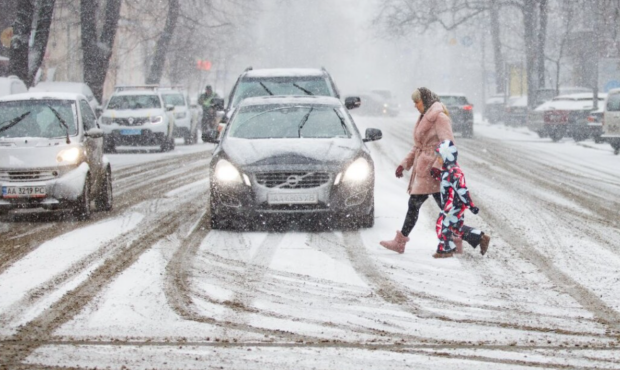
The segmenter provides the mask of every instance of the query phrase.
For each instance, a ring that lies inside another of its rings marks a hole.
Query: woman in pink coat
[[[396,232],[396,237],[392,240],[379,242],[384,247],[399,253],[404,253],[406,243],[410,240],[408,236],[417,222],[420,207],[431,194],[439,206],[441,204],[440,193],[440,182],[431,176],[431,170],[436,160],[435,149],[439,143],[445,140],[454,141],[450,119],[446,109],[437,96],[427,88],[421,87],[412,93],[412,98],[420,115],[413,132],[414,146],[401,163],[396,170],[396,177],[401,178],[404,170],[411,170],[408,191],[410,195],[407,212],[402,229]],[[467,241],[475,248],[481,241],[480,231],[463,225],[463,240]],[[482,241],[488,245],[489,238],[487,235]]]

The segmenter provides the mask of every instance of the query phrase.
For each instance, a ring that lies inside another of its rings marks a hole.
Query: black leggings
[[[438,206],[441,210],[441,197],[439,192],[436,193],[428,194],[418,194],[410,195],[408,206],[408,209],[401,232],[404,236],[408,236],[411,232],[417,222],[420,208],[425,201],[431,194]],[[474,229],[464,224],[462,228],[463,234],[463,239],[475,248],[480,243],[481,237],[484,233],[477,229]]]
[[[408,236],[411,232],[417,222],[419,214],[419,211],[422,205],[428,198],[429,194],[412,194],[410,197],[408,205],[408,209],[401,232],[404,236]],[[440,208],[441,208],[441,202],[440,193],[439,192],[431,194]]]

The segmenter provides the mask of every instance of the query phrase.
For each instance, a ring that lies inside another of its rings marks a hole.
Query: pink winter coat
[[[443,104],[439,102],[435,102],[427,111],[421,119],[418,119],[413,132],[414,145],[412,149],[406,156],[400,165],[406,170],[412,169],[408,189],[408,194],[430,194],[439,192],[440,181],[434,179],[430,174],[430,170],[436,161],[435,148],[442,140],[449,140],[454,141],[450,118],[444,112],[444,108]]]

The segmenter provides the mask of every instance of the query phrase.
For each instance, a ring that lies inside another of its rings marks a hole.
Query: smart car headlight
[[[218,161],[215,168],[214,176],[219,182],[231,184],[236,183],[241,183],[242,181],[241,175],[239,171],[236,167],[226,160],[223,159]]]
[[[163,122],[163,116],[151,116],[150,118],[150,122],[153,124],[159,124]]]
[[[57,156],[57,162],[62,163],[74,164],[80,162],[83,157],[82,158],[83,152],[79,149],[81,148],[74,147],[73,148],[65,149],[59,152]]]
[[[349,166],[345,172],[343,179],[344,182],[351,182],[355,183],[363,181],[367,179],[371,172],[371,167],[367,160],[363,158],[358,158]]]

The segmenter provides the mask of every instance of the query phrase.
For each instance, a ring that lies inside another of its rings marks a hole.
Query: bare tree
[[[43,61],[45,55],[50,29],[52,19],[55,0],[24,0],[19,2],[17,10],[17,15],[13,26],[14,34],[11,44],[11,50],[9,66],[9,73],[17,76],[25,82],[28,86],[32,86],[36,82],[35,77]],[[29,41],[33,38],[32,45]]]
[[[168,11],[164,29],[157,42],[155,54],[152,61],[150,71],[146,81],[147,84],[159,84],[161,79],[170,43],[173,37],[179,16],[180,8],[179,0],[168,0]]]
[[[81,40],[83,55],[83,78],[85,83],[90,87],[98,101],[102,101],[103,91],[103,87],[106,77],[112,52],[120,15],[121,0],[107,0],[103,9],[101,33],[98,36],[98,16],[99,12],[97,0],[80,0],[80,7],[81,35]]]

